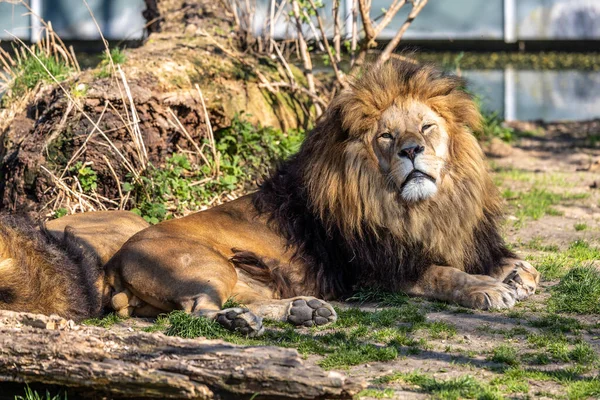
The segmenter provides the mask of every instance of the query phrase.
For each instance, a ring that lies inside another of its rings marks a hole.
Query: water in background
[[[572,120],[588,120],[600,118],[600,72],[571,70],[518,70],[508,67],[503,70],[467,70],[462,72],[463,76],[468,80],[471,91],[481,98],[485,110],[497,112],[500,116],[507,120],[538,120],[549,121]]]

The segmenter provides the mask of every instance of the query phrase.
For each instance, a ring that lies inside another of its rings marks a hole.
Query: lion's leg
[[[243,282],[239,282],[234,290],[232,297],[245,306],[256,315],[265,319],[277,321],[288,322],[296,326],[303,326],[307,327],[323,325],[337,321],[337,315],[332,306],[326,302],[310,296],[300,296],[284,299],[272,299],[272,293],[261,290],[256,290],[251,288]]]
[[[109,281],[115,291],[111,303],[119,315],[144,315],[164,313],[173,310],[181,310],[195,315],[213,319],[228,329],[237,331],[252,336],[262,333],[262,320],[247,309],[239,308],[220,309],[230,296],[237,282],[237,273],[227,258],[212,249],[194,241],[187,241],[183,239],[168,246],[164,240],[158,241],[150,240],[133,243],[122,249],[117,259],[109,261]],[[163,253],[164,246],[171,249],[167,256]]]
[[[529,262],[520,259],[506,258],[501,266],[492,271],[489,275],[515,288],[517,295],[517,300],[522,300],[527,298],[534,294],[540,279],[540,274]]]
[[[512,308],[515,304],[517,299],[516,290],[507,284],[487,276],[472,275],[455,268],[433,265],[425,272],[417,282],[406,284],[403,289],[407,294],[456,303],[466,307],[481,309]]]

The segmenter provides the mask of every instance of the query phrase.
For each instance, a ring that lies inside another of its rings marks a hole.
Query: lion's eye
[[[434,126],[434,124],[424,124],[421,128],[421,132],[425,132]]]
[[[379,137],[379,138],[389,140],[393,139],[393,137],[390,133],[386,132],[384,133],[382,133]]]

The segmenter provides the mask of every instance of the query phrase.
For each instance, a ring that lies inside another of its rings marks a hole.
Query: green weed
[[[222,306],[222,309],[243,307],[245,306],[241,303],[236,301],[235,298],[236,297],[229,297],[226,301]]]
[[[9,93],[1,100],[4,106],[12,99],[21,97],[28,91],[34,89],[40,82],[54,82],[52,75],[60,82],[64,80],[72,73],[73,69],[66,64],[61,57],[55,57],[52,55],[48,55],[35,47],[33,50],[37,58],[26,53],[16,61],[16,65],[11,68],[11,75],[14,77],[9,87]]]
[[[394,395],[394,391],[391,389],[382,389],[384,390],[376,389],[365,389],[356,395],[356,398],[359,399],[366,397],[379,399],[388,398],[392,398]]]
[[[109,54],[105,52],[102,55],[101,60],[99,66],[99,70],[96,74],[97,77],[102,78],[106,78],[111,76],[112,74],[111,60],[116,65],[120,65],[125,63],[127,59],[126,55],[123,49],[116,47],[111,50]]]
[[[389,383],[397,381],[401,381],[419,387],[423,392],[431,394],[435,399],[491,399],[502,399],[503,397],[499,391],[485,383],[481,382],[469,375],[459,377],[446,380],[437,379],[433,377],[417,372],[409,373],[402,373],[398,372],[378,379],[377,383]]]
[[[588,380],[581,380],[573,382],[568,385],[567,391],[567,395],[570,400],[574,400],[596,398],[600,398],[600,378],[595,378]]]
[[[514,366],[519,364],[519,360],[518,358],[516,349],[507,345],[501,345],[492,350],[492,354],[488,358],[488,360],[499,363],[505,364],[510,366]]]
[[[511,143],[515,138],[515,133],[513,129],[509,127],[503,126],[503,120],[499,118],[497,113],[482,112],[483,120],[481,132],[477,132],[478,139],[483,140],[490,140],[493,138],[498,138],[505,142]]]
[[[556,314],[552,313],[544,315],[540,318],[530,321],[529,323],[532,327],[541,328],[550,332],[555,333],[577,333],[586,327],[575,318],[566,317]]]
[[[114,325],[122,321],[124,319],[113,313],[110,313],[105,316],[101,318],[94,318],[83,320],[82,324],[90,326],[96,326],[105,328],[109,328]]]
[[[77,162],[74,166],[70,168],[70,172],[74,174],[78,181],[84,193],[91,193],[97,189],[98,179],[97,173],[92,169],[88,163]]]
[[[164,332],[169,326],[169,318],[167,314],[160,314],[156,319],[154,323],[150,326],[143,328],[142,331],[147,332],[153,333],[154,332]]]
[[[431,322],[420,325],[421,328],[427,330],[431,339],[448,339],[456,336],[457,332],[456,326],[450,323],[443,321],[434,321],[436,322]]]
[[[14,399],[17,400],[67,400],[67,393],[61,394],[51,395],[47,389],[45,395],[41,395],[36,391],[32,389],[27,385],[24,390],[25,392],[24,396],[17,395]]]
[[[588,228],[587,224],[583,223],[577,223],[574,225],[574,229],[577,231],[582,231],[588,229]]]
[[[572,269],[563,277],[560,283],[551,289],[551,297],[548,303],[550,312],[562,312],[584,314],[596,314],[600,313],[600,271],[592,266],[580,266]]]

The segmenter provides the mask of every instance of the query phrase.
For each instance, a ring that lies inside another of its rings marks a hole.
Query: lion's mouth
[[[436,183],[436,179],[429,175],[419,170],[415,169],[409,173],[409,174],[404,181],[402,185],[402,189],[408,182],[415,180],[422,180],[427,179],[434,183]]]

